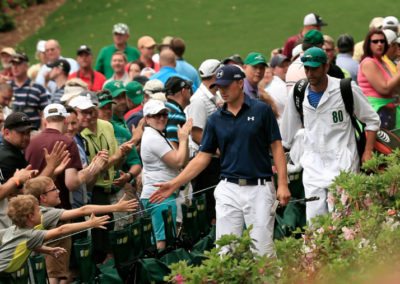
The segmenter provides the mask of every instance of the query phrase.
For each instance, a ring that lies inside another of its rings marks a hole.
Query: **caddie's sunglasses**
[[[326,62],[326,58],[318,56],[304,56],[300,58],[303,63],[308,62],[317,62],[324,63]]]

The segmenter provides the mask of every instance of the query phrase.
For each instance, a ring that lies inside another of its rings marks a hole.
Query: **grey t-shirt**
[[[42,215],[40,227],[36,227],[36,229],[41,229],[48,230],[56,227],[59,221],[61,216],[65,210],[51,207],[40,206],[40,210]]]
[[[5,229],[9,228],[12,224],[11,219],[9,218],[7,214],[8,206],[8,199],[6,196],[4,199],[0,200],[0,229]]]
[[[32,250],[43,245],[45,235],[46,231],[42,230],[38,230],[31,228],[19,228],[14,225],[6,229],[0,230],[0,272],[14,272],[21,268],[28,258]]]

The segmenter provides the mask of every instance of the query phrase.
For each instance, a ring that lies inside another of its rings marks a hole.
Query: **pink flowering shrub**
[[[329,190],[329,207],[334,209],[332,213],[314,218],[311,226],[296,230],[295,235],[302,233],[301,238],[290,237],[275,242],[277,253],[277,259],[256,256],[251,253],[251,240],[247,231],[242,238],[227,236],[220,240],[219,245],[231,244],[232,251],[228,255],[220,256],[218,248],[207,254],[207,259],[198,267],[190,266],[182,262],[171,266],[172,271],[168,279],[172,283],[349,283],[368,283],[370,277],[380,279],[380,275],[386,276],[400,267],[400,199],[398,189],[400,182],[400,150],[389,156],[375,156],[364,165],[364,173],[341,173],[335,180]]]

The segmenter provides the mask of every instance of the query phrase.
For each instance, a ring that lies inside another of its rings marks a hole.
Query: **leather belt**
[[[264,185],[268,182],[271,182],[271,177],[259,178],[249,179],[235,178],[231,178],[221,177],[221,180],[237,184],[240,186],[249,186],[260,185]]]

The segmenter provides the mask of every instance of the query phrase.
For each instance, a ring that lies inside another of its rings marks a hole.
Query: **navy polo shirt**
[[[200,148],[201,152],[214,153],[219,147],[221,155],[221,176],[229,178],[242,178],[246,179],[263,178],[273,176],[271,160],[269,154],[270,144],[277,140],[281,140],[280,134],[277,122],[270,106],[260,101],[252,99],[245,95],[243,104],[240,110],[236,116],[227,110],[226,104],[209,117],[205,129]]]

